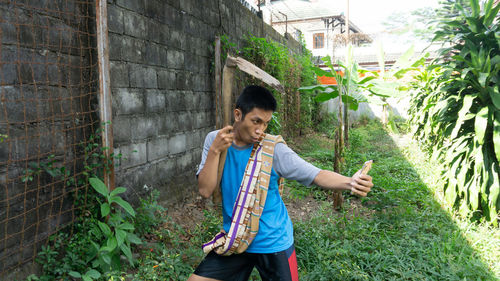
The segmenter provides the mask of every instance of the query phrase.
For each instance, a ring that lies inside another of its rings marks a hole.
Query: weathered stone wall
[[[229,40],[242,47],[244,43],[244,36],[250,34],[260,37],[268,37],[288,45],[292,51],[301,52],[301,46],[295,41],[288,41],[236,0],[172,0],[168,1],[152,0],[143,1],[133,0],[114,0],[108,2],[111,73],[111,84],[113,96],[113,125],[115,149],[124,155],[117,170],[117,184],[134,190],[139,195],[144,185],[160,188],[163,200],[176,200],[196,187],[194,173],[200,159],[205,135],[215,128],[215,104],[213,64],[215,36],[225,34]]]

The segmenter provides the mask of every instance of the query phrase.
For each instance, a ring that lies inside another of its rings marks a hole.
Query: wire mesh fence
[[[88,163],[100,148],[94,134],[99,126],[97,99],[97,59],[95,25],[95,1],[61,0],[36,0],[10,1],[0,0],[0,277],[16,267],[34,259],[40,246],[46,243],[49,236],[75,220],[86,203],[87,186],[86,175],[94,167]]]

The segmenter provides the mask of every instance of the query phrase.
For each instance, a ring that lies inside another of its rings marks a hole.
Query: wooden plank
[[[239,67],[238,68],[242,71],[259,79],[278,91],[283,94],[285,93],[284,87],[281,84],[277,79],[270,75],[266,72],[253,64],[244,59],[240,57],[235,58],[235,57],[228,56],[226,63],[226,65]]]
[[[233,107],[232,102],[232,93],[234,78],[234,74],[237,67],[242,71],[262,81],[277,90],[283,95],[285,94],[284,88],[278,80],[263,70],[251,63],[239,57],[228,56],[225,63],[222,73],[222,103],[223,123],[221,127],[224,127],[230,125],[232,121],[232,111]],[[217,178],[218,186],[220,183],[226,158],[227,149],[220,154]],[[212,199],[214,204],[218,204],[221,203],[221,195],[220,188],[215,188]],[[216,58],[217,56],[217,48],[216,50]]]

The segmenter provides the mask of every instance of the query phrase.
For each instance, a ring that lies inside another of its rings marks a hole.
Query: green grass
[[[365,160],[375,159],[371,172],[375,186],[367,198],[358,199],[346,193],[344,207],[339,211],[334,211],[331,202],[331,193],[316,187],[306,187],[288,180],[285,201],[300,201],[312,195],[319,208],[308,220],[294,221],[295,239],[300,280],[498,280],[500,276],[500,231],[481,224],[472,224],[466,219],[458,217],[441,207],[440,176],[436,165],[408,138],[392,137],[400,141],[396,143],[378,122],[371,122],[364,126],[350,130],[350,146],[345,155],[346,162],[342,174],[349,175],[357,171]],[[170,221],[154,232],[157,242],[145,249],[140,260],[138,271],[133,274],[133,280],[185,280],[204,256],[199,246],[210,239],[220,228],[221,220],[214,210],[205,211],[203,221],[193,229],[186,229]],[[322,133],[309,135],[300,142],[289,141],[302,157],[324,169],[331,169],[333,165],[333,141]],[[255,270],[250,280],[261,280]]]
[[[481,224],[472,224],[465,219],[457,217],[441,208],[440,199],[440,177],[436,164],[429,161],[426,155],[420,152],[415,144],[404,138],[399,147],[378,123],[372,122],[366,126],[351,130],[351,146],[345,156],[346,160],[343,174],[350,175],[360,168],[362,163],[370,158],[375,160],[371,173],[375,186],[369,196],[358,201],[348,195],[343,209],[339,212],[333,211],[327,195],[323,196],[314,196],[323,206],[309,221],[296,221],[294,225],[300,280],[498,280],[500,276],[500,231]],[[332,151],[325,149],[319,140],[324,138],[308,137],[308,141],[297,148],[300,154],[322,168],[331,168]],[[319,193],[318,188],[312,188],[305,192],[294,191],[305,188],[293,183],[289,194]]]

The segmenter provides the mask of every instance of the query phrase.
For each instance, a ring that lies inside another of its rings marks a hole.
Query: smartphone
[[[366,161],[363,165],[361,169],[361,174],[367,174],[371,168],[373,161],[374,160],[369,160],[367,161]]]

